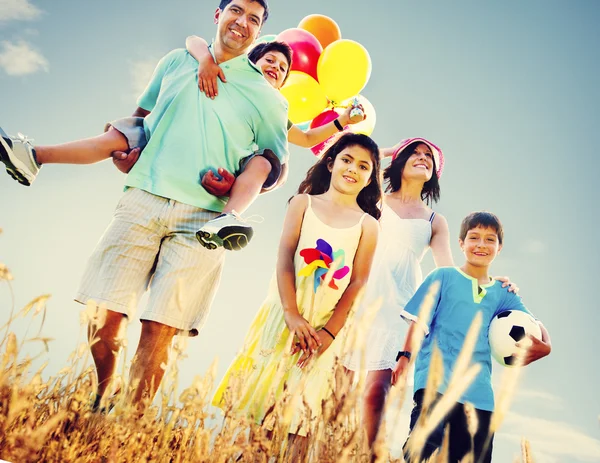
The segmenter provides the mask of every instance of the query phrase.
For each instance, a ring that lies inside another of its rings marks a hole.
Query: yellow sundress
[[[289,356],[290,334],[285,322],[275,274],[270,283],[268,294],[246,335],[243,350],[236,356],[218,387],[212,402],[223,409],[230,397],[238,398],[232,404],[234,411],[244,414],[260,424],[275,401],[280,400],[284,392],[284,384],[288,393],[300,393],[303,400],[296,401],[299,406],[291,414],[290,431],[304,436],[307,431],[307,411],[303,404],[310,406],[309,414],[313,420],[321,414],[321,402],[333,392],[331,385],[336,358],[341,357],[345,331],[340,332],[328,349],[308,366],[301,369],[296,366],[300,353]],[[325,325],[350,281],[355,254],[360,240],[365,213],[356,225],[346,228],[334,228],[324,224],[312,210],[310,194],[294,258],[296,294],[297,303],[300,314],[317,330]],[[330,266],[337,264],[331,280],[327,285],[325,278]],[[227,394],[230,385],[237,390]]]

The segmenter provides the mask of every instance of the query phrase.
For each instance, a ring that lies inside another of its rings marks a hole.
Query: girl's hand
[[[398,360],[396,365],[392,371],[392,376],[391,381],[392,385],[396,385],[399,380],[407,375],[408,369],[409,360],[407,357],[403,356]]]
[[[503,283],[502,286],[503,288],[508,287],[508,291],[517,294],[519,290],[519,288],[517,285],[510,281],[509,277],[505,276],[501,277],[497,276],[492,278]]]
[[[216,64],[210,55],[200,63],[198,69],[198,84],[200,91],[205,93],[207,97],[214,99],[218,94],[218,87],[217,76],[223,82],[227,82],[222,68]]]
[[[288,310],[284,310],[284,320],[292,336],[296,336],[298,339],[298,345],[293,344],[291,351],[292,355],[299,350],[310,353],[314,353],[321,346],[321,341],[319,336],[316,331],[297,311],[293,312]]]
[[[322,330],[319,330],[316,332],[320,342],[320,346],[316,352],[312,353],[305,350],[298,360],[297,365],[299,368],[303,368],[308,362],[313,357],[322,355],[329,347],[333,343],[333,338],[326,332]],[[300,350],[299,345],[296,345],[296,349],[292,349],[292,355]]]

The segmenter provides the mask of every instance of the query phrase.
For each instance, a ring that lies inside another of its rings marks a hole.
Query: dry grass
[[[113,411],[107,415],[92,413],[89,406],[95,389],[95,374],[90,366],[89,345],[83,344],[69,357],[69,365],[55,375],[44,379],[43,368],[32,372],[35,359],[21,356],[24,343],[40,342],[42,356],[47,352],[50,340],[40,335],[46,313],[45,304],[49,296],[40,296],[16,313],[11,309],[8,321],[0,329],[0,459],[12,462],[174,462],[276,462],[280,461],[341,462],[370,462],[372,457],[366,446],[359,418],[361,380],[353,388],[347,376],[339,368],[332,379],[335,392],[331,399],[323,404],[323,417],[310,423],[307,450],[303,458],[290,452],[287,428],[281,424],[289,420],[289,407],[298,397],[286,396],[270,410],[266,419],[273,427],[269,430],[235,414],[233,406],[224,410],[225,420],[216,421],[209,405],[215,377],[214,367],[203,377],[198,377],[179,394],[178,363],[185,354],[185,341],[175,342],[158,397],[142,417],[137,416],[122,401],[118,401]],[[437,425],[450,405],[469,385],[477,370],[476,366],[469,365],[473,344],[481,323],[478,318],[470,332],[451,384],[445,398],[432,406],[433,394],[443,373],[440,353],[435,356],[425,404],[431,413],[425,413],[411,440],[411,449],[417,452],[429,430]],[[32,336],[17,337],[11,330],[13,319],[24,316],[40,321],[40,329]],[[503,418],[516,383],[515,373],[499,396],[502,407],[494,422],[495,430]],[[404,383],[393,389],[388,405],[399,412],[406,390]],[[92,306],[82,312],[82,323],[102,325],[102,316]],[[11,273],[0,263],[0,280],[10,287]],[[383,446],[380,441],[377,461],[394,461]],[[448,447],[447,437],[441,451],[434,457],[434,461],[444,462]],[[528,442],[522,446],[523,461],[532,461]],[[126,369],[124,365],[113,388],[125,383]],[[128,346],[122,340],[122,352]],[[398,421],[394,416],[388,425]]]

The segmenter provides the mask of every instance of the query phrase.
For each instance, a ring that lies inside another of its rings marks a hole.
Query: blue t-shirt
[[[287,137],[287,103],[283,96],[268,83],[258,68],[249,61],[245,54],[220,64],[228,83],[218,82],[219,96],[213,100],[199,90],[197,80],[198,62],[183,49],[177,49],[167,54],[159,63],[147,87],[138,100],[138,106],[151,112],[144,121],[148,143],[142,155],[130,172],[126,180],[126,186],[137,187],[153,194],[212,211],[221,211],[225,201],[208,193],[200,184],[201,176],[209,170],[223,167],[232,173],[240,170],[240,161],[257,150],[270,148],[284,164],[289,156]]]
[[[415,391],[426,387],[433,347],[437,345],[443,355],[444,379],[438,391],[443,394],[448,387],[454,365],[461,350],[467,333],[476,314],[482,310],[483,320],[471,362],[481,364],[480,373],[460,399],[459,403],[470,402],[479,410],[494,411],[494,399],[491,381],[492,362],[488,334],[489,325],[496,314],[506,310],[517,310],[530,313],[523,304],[519,296],[502,287],[502,283],[495,280],[485,285],[478,285],[477,279],[468,275],[458,268],[452,267],[442,267],[431,272],[423,282],[402,313],[402,317],[424,324],[428,331],[415,363],[414,384]],[[431,284],[437,280],[440,286],[428,320],[419,319],[419,310]]]

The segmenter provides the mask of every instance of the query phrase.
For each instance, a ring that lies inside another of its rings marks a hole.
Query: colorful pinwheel
[[[310,276],[314,271],[314,291],[316,292],[320,284],[324,281],[326,276],[332,265],[336,260],[340,259],[339,268],[333,272],[333,276],[328,286],[335,290],[340,289],[336,286],[335,281],[344,278],[349,272],[349,267],[345,265],[345,253],[343,248],[333,252],[331,245],[322,239],[318,239],[315,248],[306,248],[300,251],[300,255],[304,260],[307,265],[299,272],[299,276]]]

